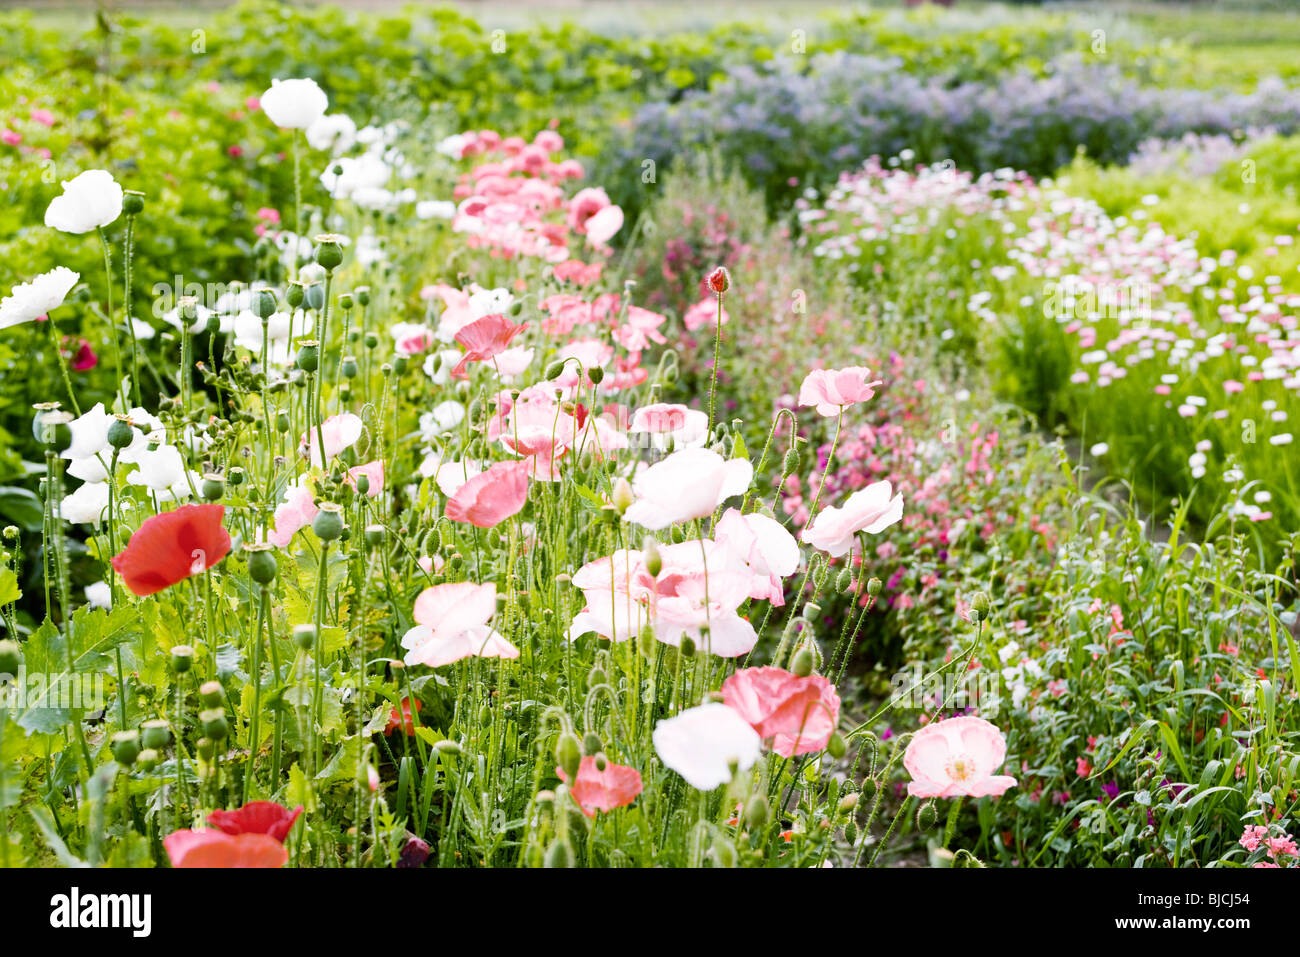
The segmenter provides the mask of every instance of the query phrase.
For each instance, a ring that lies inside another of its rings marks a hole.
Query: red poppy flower
[[[279,868],[288,861],[288,852],[281,842],[266,834],[245,834],[231,835],[216,829],[182,830],[174,832],[164,839],[164,845],[174,868]]]
[[[219,810],[211,812],[207,822],[228,835],[255,834],[265,834],[283,843],[303,809],[300,805],[292,811],[277,803],[268,801],[252,801],[235,811]]]
[[[408,737],[416,735],[413,710],[412,705],[416,714],[420,711],[421,707],[419,700],[413,701],[408,697],[402,697],[400,713],[397,708],[391,709],[389,719],[384,731],[386,737],[400,727]]]
[[[467,376],[466,367],[470,362],[491,359],[505,350],[514,337],[527,328],[527,324],[514,325],[501,314],[491,314],[476,320],[461,328],[455,335],[455,340],[467,349],[466,353],[452,370],[452,377],[459,378]]]
[[[481,528],[491,528],[522,510],[527,498],[530,464],[526,461],[496,463],[484,472],[470,479],[447,501],[445,515],[453,521],[466,522]]]
[[[231,537],[222,525],[224,505],[185,505],[173,511],[149,517],[131,538],[126,548],[112,559],[112,565],[132,592],[140,597],[154,594],[192,575],[209,569],[228,554],[232,546]]]
[[[596,811],[609,812],[616,808],[630,804],[641,793],[643,785],[640,773],[634,768],[608,763],[604,771],[597,770],[595,755],[582,758],[576,780],[571,786],[571,794],[586,816],[593,819]],[[567,783],[568,779],[562,768],[556,767],[556,774]]]

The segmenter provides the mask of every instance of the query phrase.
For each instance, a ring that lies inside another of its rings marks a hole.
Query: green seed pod
[[[340,371],[342,376],[349,379],[355,378],[358,374],[358,366],[354,357],[348,356],[343,358],[340,364]]]
[[[208,473],[203,476],[200,488],[201,493],[204,499],[210,502],[215,502],[224,496],[225,488],[224,478],[218,474]]]
[[[339,295],[338,300],[339,305],[343,310],[348,311],[354,308],[355,302],[355,298],[353,293],[345,292]]]
[[[322,284],[318,282],[309,283],[305,288],[305,301],[307,308],[313,311],[319,312],[323,309],[325,302],[325,292]]]
[[[603,743],[600,735],[591,731],[584,733],[582,744],[584,754],[589,756],[594,755],[603,750]]]
[[[401,376],[405,374],[409,366],[409,358],[404,354],[399,354],[392,359],[392,367],[397,376]]]
[[[134,430],[126,416],[115,416],[114,421],[110,424],[107,434],[108,445],[116,449],[121,450],[131,445],[134,439]]]
[[[228,473],[227,480],[231,486],[236,486],[242,485],[246,477],[246,472],[242,467],[236,466],[230,469]]]
[[[156,750],[150,749],[145,749],[140,752],[137,759],[138,763],[143,770],[147,772],[152,771],[160,761],[160,755]]]
[[[320,506],[320,509],[312,521],[312,529],[319,539],[326,542],[336,540],[342,536],[344,529],[344,523],[341,507],[333,503],[326,502]]]
[[[172,648],[170,654],[170,663],[173,671],[178,674],[182,674],[191,670],[193,664],[194,650],[190,645],[177,645]]]
[[[380,546],[384,543],[387,530],[385,526],[377,524],[367,525],[364,532],[364,539],[367,546],[371,548],[375,548]]]
[[[770,816],[770,807],[766,798],[762,793],[756,793],[749,800],[745,808],[744,817],[746,825],[750,830],[758,830],[765,826]]]
[[[317,632],[315,624],[306,623],[306,624],[295,625],[292,631],[293,638],[298,647],[304,650],[311,650],[315,644]]]
[[[314,373],[319,368],[320,352],[319,343],[313,340],[308,340],[301,343],[297,352],[296,361],[298,368],[308,373]]]
[[[794,657],[791,668],[792,673],[799,677],[808,677],[813,671],[815,664],[815,657],[812,651],[806,644],[799,648]]]
[[[196,743],[196,749],[200,757],[205,761],[211,761],[215,753],[215,746],[213,741],[206,737],[201,737]]]
[[[250,578],[259,585],[268,585],[275,579],[278,571],[278,563],[274,553],[274,547],[267,543],[256,543],[243,546],[247,557]]]
[[[139,191],[131,190],[123,190],[122,212],[129,217],[138,215],[144,210],[144,200],[145,194]]]
[[[365,496],[369,493],[370,485],[370,480],[368,475],[363,473],[356,476],[355,481],[355,490],[357,495]]]
[[[286,411],[278,411],[276,418],[275,427],[277,432],[284,434],[290,430],[290,417]]]
[[[142,731],[142,740],[145,747],[157,751],[166,748],[171,740],[171,732],[169,723],[162,719],[154,719],[145,722],[141,725]]]
[[[313,238],[317,245],[314,252],[315,262],[328,272],[332,272],[343,262],[343,252],[341,242],[341,237],[333,234],[324,234]]]
[[[222,705],[224,698],[224,692],[222,686],[219,681],[214,680],[206,682],[200,686],[199,692],[201,700],[207,708],[217,708]]]
[[[124,730],[113,734],[111,741],[111,750],[116,761],[123,766],[128,767],[135,763],[140,753],[140,737],[137,730]]]
[[[305,300],[305,284],[298,280],[292,280],[287,284],[286,291],[286,302],[289,307],[296,310],[302,305]]]
[[[276,311],[277,303],[274,291],[266,287],[260,287],[250,290],[250,309],[259,319],[268,320]]]
[[[556,762],[565,773],[569,781],[576,780],[582,759],[581,744],[576,734],[570,732],[560,734],[556,747]]]
[[[0,675],[6,675],[12,677],[17,676],[22,666],[24,657],[20,645],[15,641],[8,639],[0,640]]]
[[[364,337],[363,343],[368,350],[372,350],[377,347],[379,340],[377,335],[373,332],[367,332]]]
[[[366,286],[357,286],[354,291],[358,303],[363,307],[368,306],[371,300],[370,287]]]
[[[224,709],[218,708],[210,708],[199,713],[199,719],[204,735],[214,742],[224,740],[229,734],[229,728]]]

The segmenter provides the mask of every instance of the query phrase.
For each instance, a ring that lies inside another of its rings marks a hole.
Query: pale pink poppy
[[[689,308],[684,315],[683,320],[686,327],[689,331],[694,331],[703,327],[714,327],[718,320],[718,301],[716,297],[710,297],[702,300]],[[729,320],[729,315],[724,307],[721,314],[722,325],[726,325]]]
[[[641,793],[643,786],[641,775],[636,769],[608,762],[604,771],[598,770],[594,754],[582,758],[575,781],[570,784],[570,793],[585,815],[593,819],[597,811],[607,813],[619,807],[629,805]],[[562,781],[568,782],[568,778],[562,768],[557,767],[556,772]]]
[[[321,424],[320,431],[324,438],[324,460],[322,461],[319,445],[319,436],[317,428],[311,428],[301,437],[299,451],[314,465],[324,467],[344,450],[357,442],[363,433],[364,426],[360,417],[351,413],[343,413],[330,417]]]
[[[298,531],[310,525],[319,510],[314,502],[314,491],[305,479],[286,489],[285,501],[276,508],[274,515],[274,526],[268,536],[268,540],[277,547],[283,548],[287,546]]]
[[[677,523],[708,516],[727,499],[745,492],[752,481],[753,468],[746,459],[725,460],[711,449],[681,449],[637,474],[633,481],[633,490],[637,498],[624,514],[627,520],[655,530]]]
[[[657,450],[666,451],[671,448],[680,449],[704,446],[709,434],[707,413],[678,404],[657,403],[637,409],[633,414],[629,431],[633,433],[647,433],[651,436],[650,445]]]
[[[421,664],[437,667],[471,656],[513,659],[519,656],[519,650],[487,624],[497,610],[495,584],[478,585],[470,582],[457,582],[432,586],[421,592],[414,605],[413,616],[417,624],[402,637],[401,645],[409,651],[404,659],[407,665]]]
[[[454,521],[466,522],[481,528],[491,528],[522,510],[527,501],[529,462],[498,462],[482,473],[465,482],[448,501],[445,508],[446,517]]]
[[[367,497],[374,498],[381,494],[384,484],[384,464],[382,460],[377,460],[348,469],[348,481],[355,487],[358,476],[365,475],[368,481]]]
[[[900,521],[903,511],[903,500],[901,492],[891,498],[892,487],[888,479],[867,486],[851,495],[841,507],[826,506],[801,533],[802,540],[834,557],[842,556],[851,551],[858,532],[877,533]]]
[[[589,243],[595,247],[604,246],[622,227],[624,223],[624,213],[618,205],[610,205],[590,217],[586,222],[586,236]]]
[[[718,522],[714,534],[715,540],[733,553],[752,573],[748,597],[767,600],[777,607],[784,604],[783,578],[794,573],[799,564],[799,546],[794,537],[778,522],[767,516],[753,513],[743,514],[734,508],[726,511]]]
[[[814,370],[805,377],[800,389],[798,401],[801,406],[816,406],[818,413],[824,416],[838,415],[845,406],[871,399],[875,395],[874,387],[881,384],[881,380],[869,380],[870,371],[863,367],[849,367],[841,370]]]
[[[675,717],[659,721],[652,735],[652,740],[656,753],[665,766],[681,775],[692,787],[702,791],[711,790],[732,780],[732,765],[740,772],[747,771],[761,755],[761,741],[758,734],[740,714],[725,704],[709,702],[680,712]]]
[[[603,210],[611,207],[611,201],[604,189],[597,187],[589,187],[581,190],[569,201],[567,217],[569,228],[580,234],[586,234],[588,221]]]
[[[773,738],[773,749],[779,754],[788,757],[822,750],[835,730],[839,715],[840,699],[831,682],[823,676],[815,675],[800,677],[782,669],[773,667],[758,667],[739,670],[725,680],[722,687],[724,702],[742,716],[763,739]]]
[[[908,786],[909,795],[920,798],[969,796],[973,797],[998,796],[1017,783],[1014,777],[995,774],[1007,756],[1005,738],[995,725],[978,717],[962,716],[928,724],[916,732],[904,753],[904,765],[913,779]]]
[[[467,376],[466,369],[470,362],[489,360],[505,351],[512,339],[527,328],[527,324],[515,325],[501,314],[491,314],[466,324],[455,333],[455,340],[468,350],[451,372],[453,379]]]

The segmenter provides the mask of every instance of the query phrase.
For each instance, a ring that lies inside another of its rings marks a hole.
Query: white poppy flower
[[[60,513],[64,520],[76,524],[100,524],[109,504],[109,487],[107,482],[84,483],[72,493],[64,497],[60,504]]]
[[[284,80],[273,79],[272,85],[260,98],[261,107],[271,121],[283,129],[307,129],[324,115],[328,107],[328,97],[314,80],[308,78]]]
[[[347,114],[322,115],[306,129],[306,140],[313,149],[331,152],[336,155],[346,152],[356,142],[357,128],[354,121]]]
[[[656,752],[665,765],[680,774],[696,790],[707,791],[729,782],[732,777],[731,766],[734,762],[740,772],[749,769],[760,757],[761,740],[758,734],[740,714],[725,704],[710,702],[681,712],[675,717],[658,722],[652,736]]]
[[[89,607],[111,609],[111,589],[107,581],[99,581],[86,586],[84,592]]]
[[[44,221],[46,226],[68,233],[82,234],[111,223],[121,215],[123,204],[123,189],[106,170],[89,170],[62,184],[64,192],[53,200],[47,209]]]
[[[79,279],[79,274],[65,267],[57,267],[51,271],[41,274],[30,281],[13,287],[10,295],[0,300],[0,329],[6,328],[38,318],[61,305],[70,291]]]

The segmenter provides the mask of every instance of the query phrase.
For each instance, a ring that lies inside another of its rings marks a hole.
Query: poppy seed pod
[[[383,544],[386,536],[386,527],[378,524],[367,525],[364,534],[364,539],[367,546],[373,548],[378,547]]]
[[[323,309],[325,302],[325,292],[322,284],[316,282],[306,284],[305,291],[305,302],[308,309],[319,312]]]
[[[404,354],[397,354],[392,361],[392,366],[395,373],[399,376],[404,375],[409,366],[409,362],[408,357]]]
[[[140,738],[137,730],[124,730],[113,734],[111,741],[111,750],[116,761],[123,766],[130,767],[138,759],[140,752]]]
[[[370,291],[370,287],[366,286],[357,286],[354,291],[358,304],[364,307],[369,305],[371,298]]]
[[[223,708],[209,708],[199,713],[199,719],[204,735],[214,742],[224,740],[229,734],[229,726]]]
[[[319,343],[313,340],[307,340],[300,344],[296,358],[296,365],[306,373],[313,373],[318,369],[320,356]]]
[[[288,432],[290,428],[290,419],[287,411],[281,411],[277,413],[275,425],[276,431],[282,434]]]
[[[342,359],[340,365],[340,371],[343,376],[348,379],[355,378],[358,374],[358,366],[354,357],[348,356]]]
[[[170,663],[173,671],[178,674],[186,673],[191,670],[193,664],[194,650],[190,645],[176,645],[170,651]]]
[[[138,763],[143,770],[147,772],[151,771],[156,767],[160,760],[160,754],[155,750],[146,748],[140,752],[137,759]]]
[[[73,415],[55,408],[54,410],[39,410],[33,421],[33,432],[36,439],[43,444],[55,450],[67,449],[71,445],[72,435],[70,424],[73,420]]]
[[[292,309],[297,309],[302,305],[305,299],[306,287],[304,283],[298,280],[292,280],[287,284],[285,293],[287,305]]]
[[[346,311],[350,311],[355,306],[355,299],[352,293],[346,292],[339,295],[338,300],[339,306]]]
[[[294,626],[292,632],[294,640],[298,647],[304,650],[308,650],[312,649],[315,643],[317,632],[315,625],[308,623]]]
[[[143,211],[145,194],[139,191],[131,190],[123,190],[122,210],[125,215],[130,216],[135,216]]]
[[[278,563],[271,545],[266,543],[256,543],[244,546],[246,553],[250,577],[256,583],[264,586],[270,584],[276,577],[278,570]]]
[[[122,416],[115,416],[113,421],[108,430],[107,435],[108,444],[112,447],[119,450],[124,449],[134,441],[134,431],[128,419]]]
[[[214,312],[207,316],[205,321],[204,330],[210,335],[215,336],[220,332],[221,324],[221,316]]]
[[[213,741],[207,737],[201,737],[196,743],[196,749],[199,757],[205,761],[211,761],[215,753],[215,746]]]
[[[341,242],[341,237],[334,234],[324,234],[314,237],[316,247],[314,251],[314,261],[328,272],[331,272],[343,262],[343,252]]]
[[[274,314],[277,306],[276,297],[274,291],[267,287],[258,287],[250,290],[250,308],[253,314],[264,321]]]
[[[160,719],[153,719],[142,724],[142,741],[146,748],[157,751],[165,748],[170,743],[171,737],[170,726],[166,720]]]
[[[373,350],[378,344],[379,340],[377,335],[373,332],[368,332],[364,337],[363,343],[368,350]]]
[[[217,474],[208,473],[203,476],[200,490],[204,499],[211,502],[217,501],[224,495],[225,485],[223,477]]]
[[[199,692],[202,702],[209,708],[216,708],[222,704],[224,696],[223,689],[220,682],[214,680],[206,682],[200,686]]]

